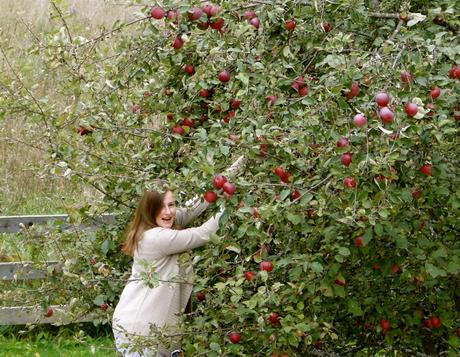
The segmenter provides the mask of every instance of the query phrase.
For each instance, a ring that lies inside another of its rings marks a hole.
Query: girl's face
[[[172,228],[173,226],[176,215],[176,209],[175,198],[171,191],[167,191],[165,194],[162,208],[158,214],[155,218],[155,221],[158,226],[164,228]]]

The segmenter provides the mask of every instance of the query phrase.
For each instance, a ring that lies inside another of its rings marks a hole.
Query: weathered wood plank
[[[34,267],[33,262],[8,262],[0,263],[0,280],[6,281],[9,280],[30,280],[41,279],[45,278],[48,274],[48,267],[53,267],[54,271],[60,272],[62,263],[55,261],[48,261],[44,263],[45,267],[41,268]]]
[[[67,222],[68,220],[68,215],[59,214],[55,215],[36,215],[14,216],[0,216],[0,233],[17,233],[21,231],[21,223],[26,227],[30,227],[34,225],[45,225],[49,222],[61,221],[65,223],[62,224],[62,229],[67,230],[75,229],[79,230],[90,229],[95,229],[102,224],[115,223],[116,219],[115,214],[105,214],[96,217],[92,217],[89,221],[76,226]]]
[[[89,314],[82,316],[73,316],[70,312],[69,306],[61,305],[55,305],[50,307],[53,309],[53,315],[50,317],[45,317],[45,311],[40,307],[0,307],[0,325],[11,325],[34,324],[44,324],[63,325],[78,322],[87,322],[91,321],[95,318]]]

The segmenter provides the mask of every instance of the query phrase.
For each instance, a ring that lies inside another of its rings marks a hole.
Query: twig
[[[367,14],[369,15],[367,16],[371,17],[387,19],[400,19],[400,14],[398,13],[385,13],[371,12]]]
[[[0,50],[2,53],[8,66],[11,70],[16,78],[22,86],[32,99],[35,104],[38,108],[40,112],[41,117],[44,123],[46,128],[49,133],[49,128],[45,113],[38,101],[26,86],[15,70],[13,66],[11,64],[6,54],[1,46],[0,45]],[[50,137],[47,138],[52,145]]]
[[[84,43],[79,45],[75,48],[79,48],[100,40],[116,32],[120,31],[125,27],[130,26],[139,22],[150,19],[150,16],[142,18],[135,20],[134,20],[128,23],[120,25],[120,26],[108,32],[106,32]]]
[[[70,43],[73,44],[73,41],[71,33],[62,13],[59,8],[55,3],[54,1],[51,1],[51,3],[56,11],[57,11],[63,23],[67,33],[69,40]]]

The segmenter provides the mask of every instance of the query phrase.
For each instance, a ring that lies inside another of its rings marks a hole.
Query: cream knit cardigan
[[[193,289],[193,271],[188,259],[183,263],[180,254],[207,244],[211,234],[217,231],[221,214],[217,214],[199,227],[179,230],[156,227],[144,232],[134,256],[131,277],[121,295],[120,300],[114,311],[112,324],[114,335],[129,341],[135,335],[148,336],[152,323],[154,327],[167,328],[168,334],[178,330],[174,328],[180,319],[178,315],[185,310]],[[183,228],[206,209],[208,204],[203,202],[190,209],[177,208],[176,224]],[[155,272],[159,274],[160,284],[150,289],[139,277],[139,273],[143,271],[140,260],[146,260],[155,266]],[[171,339],[170,345],[161,344],[157,347],[158,339],[153,338],[151,344],[152,350],[156,350],[168,356],[174,350],[180,348],[180,339]],[[189,283],[169,282],[171,281],[185,281]]]

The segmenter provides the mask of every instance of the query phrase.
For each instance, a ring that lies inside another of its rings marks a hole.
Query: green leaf
[[[369,227],[366,231],[363,236],[363,245],[366,246],[367,246],[372,239],[373,235],[373,232],[372,227]]]
[[[401,236],[400,236],[395,239],[395,240],[397,248],[402,249],[407,249],[408,245],[408,242],[406,238]]]
[[[349,249],[345,247],[341,247],[338,249],[338,253],[343,256],[349,256],[351,254]]]
[[[321,263],[317,262],[313,262],[311,265],[311,270],[316,273],[321,273],[324,269]]]
[[[428,273],[434,278],[438,277],[439,276],[443,276],[443,277],[447,275],[447,273],[443,270],[439,268],[438,268],[432,264],[427,262],[426,264],[425,262],[425,268]]]
[[[209,346],[210,346],[210,349],[219,353],[222,353],[221,348],[219,344],[215,342],[211,342]]]
[[[377,236],[381,237],[383,234],[383,226],[381,224],[377,223],[376,223],[374,227],[374,230]]]
[[[357,300],[353,299],[349,299],[347,304],[348,310],[351,313],[355,316],[361,316],[364,314]]]
[[[104,303],[106,298],[105,295],[98,295],[93,301],[94,304],[98,306],[99,306]]]
[[[286,218],[291,222],[294,224],[298,224],[304,220],[304,218],[302,216],[293,214],[289,212],[286,214]]]
[[[238,79],[246,86],[249,84],[249,78],[248,74],[244,72],[240,72],[236,77]]]
[[[108,252],[110,247],[110,243],[108,239],[106,239],[101,245],[101,249],[104,255],[107,255]]]

